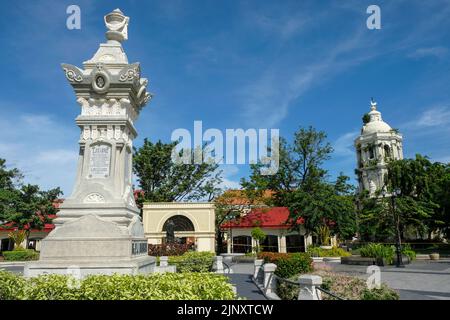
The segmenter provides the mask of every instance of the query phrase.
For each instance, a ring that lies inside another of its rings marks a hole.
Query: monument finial
[[[104,16],[105,25],[108,30],[106,33],[106,38],[109,40],[114,40],[120,42],[128,39],[128,34],[127,30],[128,30],[129,17],[125,16],[119,8],[117,8],[110,13]]]
[[[376,110],[377,104],[377,103],[372,96],[371,101],[371,108],[372,112],[374,110]]]

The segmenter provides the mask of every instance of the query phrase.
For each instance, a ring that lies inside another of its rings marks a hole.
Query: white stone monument
[[[74,89],[82,113],[75,120],[81,131],[77,178],[73,192],[64,202],[55,222],[55,229],[42,242],[40,260],[26,264],[24,272],[25,276],[33,276],[44,273],[67,273],[68,268],[79,268],[81,275],[124,273],[131,274],[153,272],[156,259],[147,255],[147,241],[144,236],[144,229],[134,200],[131,177],[132,173],[132,141],[137,135],[134,123],[141,110],[152,96],[146,91],[147,79],[141,77],[139,62],[130,64],[120,42],[128,39],[127,31],[129,19],[118,8],[105,16],[107,43],[102,43],[92,59],[85,61],[83,70],[72,65],[61,64],[67,79]]]

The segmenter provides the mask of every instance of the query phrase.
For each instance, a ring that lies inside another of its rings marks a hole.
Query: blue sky
[[[332,178],[341,171],[353,178],[355,159],[352,143],[360,128],[362,115],[369,110],[369,97],[375,97],[386,122],[403,133],[405,155],[410,158],[416,153],[426,154],[434,161],[450,161],[450,15],[450,1],[362,1],[233,1],[227,0],[101,1],[22,1],[12,6],[2,6],[0,59],[2,68],[0,99],[0,156],[25,173],[29,182],[40,184],[44,189],[61,185],[66,195],[71,191],[76,169],[79,130],[73,122],[80,109],[60,67],[63,62],[80,66],[96,52],[99,43],[105,41],[103,15],[118,7],[130,17],[129,40],[123,44],[130,62],[141,61],[142,74],[150,79],[149,90],[156,95],[143,111],[136,125],[139,135],[134,145],[140,146],[144,137],[169,141],[173,130],[179,128],[193,129],[194,120],[203,120],[203,128],[279,128],[281,135],[290,139],[299,126],[311,125],[326,132],[335,149],[332,159],[326,165]],[[236,187],[240,177],[248,175],[248,165],[225,165],[225,187]],[[75,3],[81,7],[81,30],[67,30],[66,25],[66,7]],[[366,29],[367,6],[375,3],[381,7],[381,30]]]

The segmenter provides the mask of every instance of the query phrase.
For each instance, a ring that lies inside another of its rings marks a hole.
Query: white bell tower
[[[377,104],[372,98],[371,103],[371,110],[364,119],[365,123],[362,127],[360,136],[355,139],[355,145],[357,157],[357,167],[355,171],[358,177],[359,187],[360,192],[367,190],[373,197],[375,192],[383,188],[385,176],[387,173],[387,165],[389,161],[403,159],[402,135],[397,130],[390,127],[387,123],[382,120],[381,114],[377,109]]]

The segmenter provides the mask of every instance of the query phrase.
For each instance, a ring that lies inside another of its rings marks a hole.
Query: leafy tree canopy
[[[50,222],[48,215],[54,214],[58,211],[54,206],[54,202],[62,193],[59,187],[46,191],[40,190],[39,186],[28,184],[25,185],[21,183],[22,175],[18,169],[6,169],[5,160],[0,159],[0,223],[4,225],[8,224],[11,227],[20,230],[26,230],[28,236],[30,229],[42,229],[46,223]]]
[[[139,201],[164,202],[168,202],[186,200],[186,201],[202,199],[212,200],[219,191],[218,185],[221,181],[221,171],[217,171],[219,165],[206,161],[200,164],[190,164],[176,163],[172,161],[172,151],[177,143],[164,143],[160,141],[153,143],[146,138],[142,147],[134,150],[133,167],[133,172],[137,175],[139,186],[144,192],[143,196]],[[194,152],[190,150],[192,160]]]

